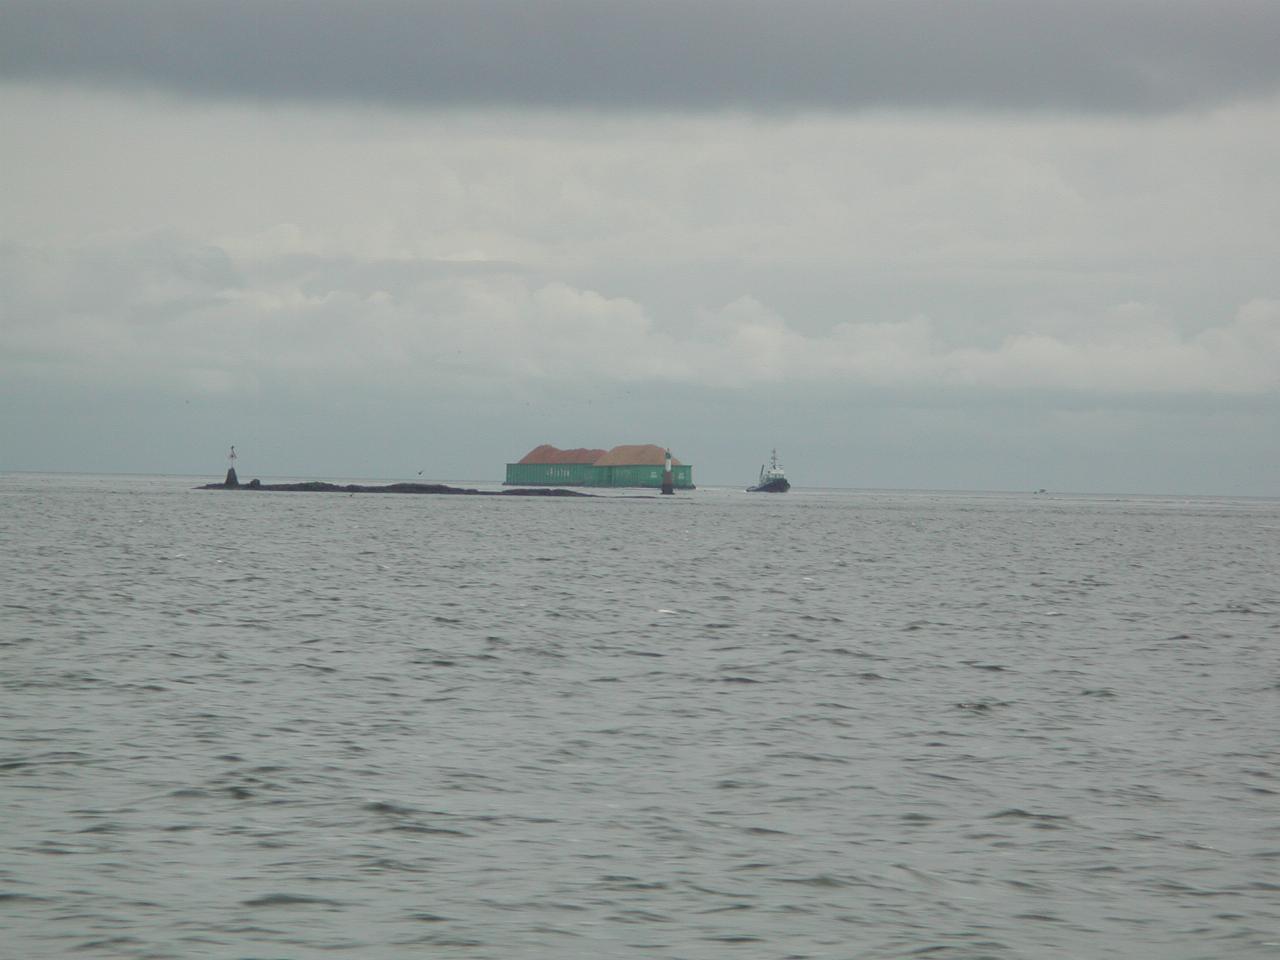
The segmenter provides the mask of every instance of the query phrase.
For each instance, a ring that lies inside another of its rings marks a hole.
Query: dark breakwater
[[[498,491],[489,491],[438,484],[429,484],[405,482],[382,485],[336,484],[320,481],[310,481],[289,483],[264,484],[256,478],[243,485],[234,480],[234,472],[230,472],[226,481],[204,485],[196,489],[209,490],[339,493],[380,493],[434,495],[565,497],[592,497],[590,494],[558,488],[521,488]]]

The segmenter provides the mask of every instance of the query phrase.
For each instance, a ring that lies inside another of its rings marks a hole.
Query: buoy
[[[668,447],[665,452],[665,463],[661,491],[663,495],[674,495],[674,488],[671,453]]]

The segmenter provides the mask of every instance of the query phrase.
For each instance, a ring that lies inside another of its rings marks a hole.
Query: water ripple
[[[225,497],[180,481],[0,476],[0,921],[12,956],[478,958],[944,957],[1013,960],[1089,956],[1254,958],[1273,954],[1280,913],[1277,747],[1280,502],[801,492],[766,500],[715,489],[664,500],[527,501],[274,495]]]

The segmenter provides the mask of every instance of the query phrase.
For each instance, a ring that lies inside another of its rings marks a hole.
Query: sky
[[[1280,496],[1280,4],[1265,2],[920,0],[370,0],[138,0],[0,0],[0,470],[221,475],[234,442],[241,476],[493,481],[534,445],[668,444],[701,484],[746,485],[774,446],[796,486]]]

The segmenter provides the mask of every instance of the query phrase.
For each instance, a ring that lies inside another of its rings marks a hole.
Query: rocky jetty
[[[592,494],[557,488],[522,488],[497,491],[487,491],[436,484],[410,483],[406,482],[375,486],[352,484],[341,485],[319,481],[291,483],[265,484],[256,478],[245,484],[239,484],[234,469],[230,469],[224,482],[207,484],[197,488],[205,490],[243,490],[289,492],[424,494],[445,495],[502,496],[565,497],[592,497]]]

